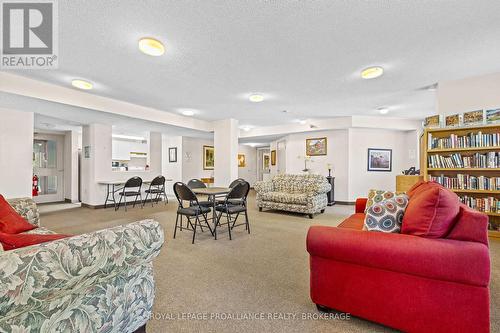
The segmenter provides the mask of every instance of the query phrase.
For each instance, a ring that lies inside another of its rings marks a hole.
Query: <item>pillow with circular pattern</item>
[[[404,194],[400,194],[388,199],[375,203],[367,210],[364,222],[363,230],[391,233],[400,233],[403,219],[404,213],[408,204],[408,196]]]

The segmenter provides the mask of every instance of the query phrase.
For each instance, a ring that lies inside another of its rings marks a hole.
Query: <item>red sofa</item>
[[[487,216],[462,205],[451,229],[444,238],[427,238],[405,234],[373,232],[361,230],[364,222],[366,199],[357,199],[356,212],[337,227],[311,226],[307,236],[307,250],[310,255],[310,295],[319,310],[334,309],[407,332],[489,332],[489,320],[490,314],[489,297],[490,263],[487,233]]]

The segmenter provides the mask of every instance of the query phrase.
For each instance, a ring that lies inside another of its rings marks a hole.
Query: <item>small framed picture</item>
[[[392,172],[392,149],[388,149],[368,148],[368,160],[367,171],[373,171]]]
[[[484,122],[484,114],[483,110],[478,110],[474,111],[466,112],[463,115],[463,121],[464,125],[474,125],[483,124]]]
[[[244,154],[238,154],[238,167],[246,167],[246,159]]]
[[[170,147],[169,150],[169,162],[172,163],[176,163],[177,161],[177,147]]]
[[[271,153],[270,157],[271,165],[274,166],[276,165],[276,150],[272,150]]]
[[[455,115],[450,115],[445,117],[445,126],[448,127],[455,127],[460,126],[460,115],[458,114],[453,114]]]
[[[321,138],[314,138],[306,139],[306,156],[322,156],[327,155],[327,139],[328,138],[325,137]]]
[[[435,116],[426,117],[423,124],[425,128],[436,128],[440,127],[440,123],[441,118],[440,115],[433,115]]]
[[[495,123],[500,122],[500,108],[496,108],[498,109],[494,109],[486,110],[486,122],[489,123]]]
[[[265,170],[269,170],[270,166],[270,154],[266,153],[264,154],[263,155],[263,169]]]
[[[214,170],[214,161],[215,157],[214,152],[214,147],[205,145],[203,147],[203,169],[206,170]]]

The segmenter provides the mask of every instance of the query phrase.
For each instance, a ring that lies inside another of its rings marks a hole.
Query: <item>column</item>
[[[214,185],[217,186],[227,187],[234,180],[238,178],[238,164],[237,160],[238,150],[238,135],[239,137],[238,121],[234,119],[226,119],[214,122],[214,142],[215,156],[214,179]]]

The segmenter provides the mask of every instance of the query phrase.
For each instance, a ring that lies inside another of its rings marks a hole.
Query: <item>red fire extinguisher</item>
[[[37,175],[34,175],[32,179],[32,196],[38,196],[39,189],[38,184],[39,179]]]

